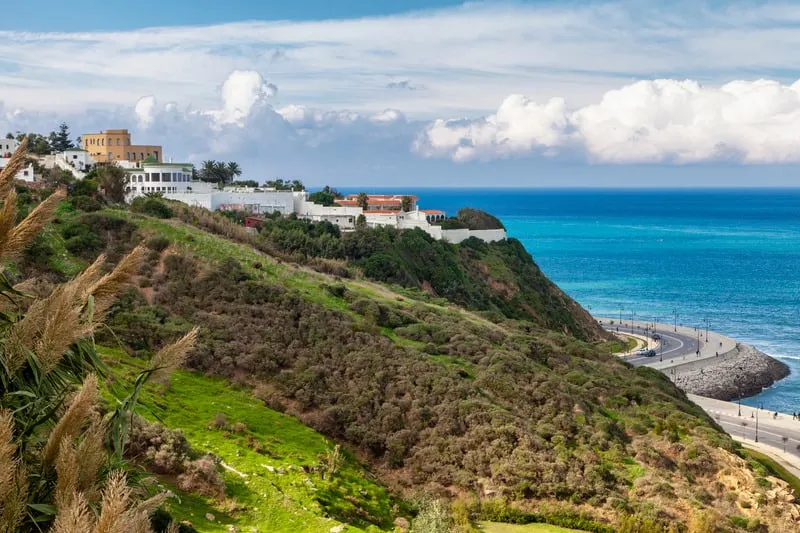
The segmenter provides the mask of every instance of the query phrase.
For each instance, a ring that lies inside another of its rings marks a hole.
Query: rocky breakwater
[[[727,401],[754,395],[790,374],[788,366],[749,345],[737,343],[736,348],[725,354],[718,357],[688,363],[664,370],[673,380],[675,384],[686,392],[706,397]]]

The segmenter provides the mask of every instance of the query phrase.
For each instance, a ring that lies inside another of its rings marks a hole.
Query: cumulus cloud
[[[211,112],[220,124],[236,124],[241,125],[251,114],[255,108],[264,104],[268,99],[276,94],[278,90],[277,86],[266,81],[258,72],[250,70],[236,70],[229,75],[223,84],[221,89],[222,109]]]
[[[139,99],[134,108],[134,111],[137,117],[140,127],[146,128],[152,123],[157,102],[154,96],[147,96]]]
[[[519,95],[507,97],[495,114],[472,120],[438,120],[427,126],[414,143],[414,151],[426,157],[448,157],[455,161],[501,158],[537,152],[546,154],[583,150],[591,160],[609,163],[699,162],[718,160],[739,160],[750,163],[800,162],[800,81],[790,85],[768,80],[734,81],[719,87],[705,87],[695,81],[663,79],[637,82],[605,93],[599,102],[567,112],[564,100],[556,98],[540,105]]]
[[[418,152],[426,156],[446,155],[457,161],[465,161],[473,159],[490,159],[502,157],[537,149],[549,150],[563,145],[568,139],[568,120],[563,99],[553,98],[542,106],[520,95],[512,95],[505,99],[495,114],[476,120],[435,120],[415,142],[414,148]]]

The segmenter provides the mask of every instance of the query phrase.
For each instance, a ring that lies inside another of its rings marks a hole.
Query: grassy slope
[[[222,503],[174,490],[181,499],[169,502],[168,509],[177,520],[187,520],[202,532],[225,532],[231,523],[241,530],[252,527],[271,532],[326,533],[340,521],[324,517],[331,516],[363,526],[349,526],[346,531],[374,531],[391,529],[394,504],[403,505],[382,488],[351,456],[346,456],[343,467],[330,483],[318,471],[305,472],[300,468],[318,466],[332,445],[322,436],[293,418],[267,408],[247,391],[237,390],[224,380],[178,370],[172,377],[169,389],[149,388],[143,399],[154,413],[141,412],[149,419],[159,418],[168,428],[181,428],[194,449],[213,453],[231,468],[225,472],[227,502]],[[117,350],[103,348],[102,352],[107,362],[117,371],[130,376],[139,370],[141,363]],[[229,423],[242,422],[248,426],[243,434],[229,434],[208,426],[218,413],[224,413]],[[257,454],[248,443],[248,438],[260,442],[264,450]],[[382,527],[371,527],[361,516],[368,516]],[[215,516],[215,522],[205,519],[207,512]]]
[[[568,529],[556,526],[545,524],[516,525],[488,522],[482,522],[480,525],[480,531],[487,533],[566,533],[575,532],[579,530]]]

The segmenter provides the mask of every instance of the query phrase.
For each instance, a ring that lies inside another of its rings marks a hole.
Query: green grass
[[[579,530],[562,528],[562,527],[545,524],[516,525],[488,522],[480,522],[479,527],[480,531],[487,533],[566,533],[575,532]]]
[[[800,479],[787,470],[786,468],[770,457],[764,454],[748,448],[744,448],[744,453],[752,461],[763,467],[769,474],[779,478],[786,482],[790,485],[797,495],[800,495]]]
[[[391,531],[395,505],[408,517],[407,507],[374,480],[369,472],[346,452],[343,467],[329,480],[319,471],[303,472],[302,467],[316,467],[323,464],[326,452],[334,447],[324,437],[293,418],[267,408],[247,391],[238,390],[225,380],[186,371],[178,371],[173,374],[169,388],[149,387],[142,399],[153,412],[142,411],[141,415],[151,419],[157,417],[168,427],[181,429],[194,449],[215,454],[227,465],[244,476],[229,470],[225,472],[227,502],[216,502],[177,490],[165,480],[180,499],[169,503],[167,508],[177,520],[189,520],[200,532],[225,532],[230,524],[246,532],[252,527],[271,532],[326,533],[340,522],[350,524],[345,531]],[[120,374],[131,378],[142,368],[142,362],[117,350],[101,348],[104,359]],[[241,421],[248,428],[239,434],[211,428],[210,423],[218,413],[224,414],[229,424]],[[252,449],[254,440],[262,446],[260,454]],[[205,518],[208,512],[217,519],[213,523]]]
[[[612,354],[627,353],[635,349],[639,344],[638,340],[633,337],[626,337],[626,341],[624,343],[622,339],[615,338],[612,340],[602,342],[597,344],[597,347],[604,351]]]

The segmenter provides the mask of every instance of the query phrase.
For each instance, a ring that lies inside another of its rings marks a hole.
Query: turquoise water
[[[423,208],[441,208],[453,215],[461,206],[473,206],[493,213],[503,220],[511,236],[520,239],[546,274],[595,315],[618,316],[622,307],[623,315],[672,323],[675,309],[681,324],[700,327],[707,316],[712,329],[751,344],[791,365],[792,375],[748,402],[761,403],[769,410],[800,411],[800,257],[800,190],[655,191],[651,190],[519,190],[429,189],[415,191]]]

